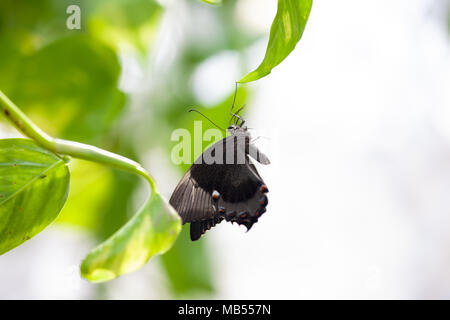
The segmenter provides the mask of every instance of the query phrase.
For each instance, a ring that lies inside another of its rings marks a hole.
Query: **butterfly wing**
[[[169,203],[175,208],[180,215],[184,223],[190,222],[191,240],[196,241],[209,229],[224,220],[245,225],[248,231],[264,212],[268,202],[266,194],[268,190],[265,184],[247,155],[245,155],[244,163],[228,164],[215,163],[207,164],[202,157],[209,154],[214,153],[223,148],[226,153],[226,145],[229,149],[233,140],[229,137],[217,143],[207,150],[188,170],[174,191]]]

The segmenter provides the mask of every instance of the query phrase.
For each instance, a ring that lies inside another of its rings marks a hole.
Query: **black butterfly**
[[[268,189],[249,158],[251,157],[263,164],[269,164],[270,160],[251,143],[250,133],[243,125],[245,121],[236,114],[241,110],[232,115],[237,118],[235,124],[227,128],[231,135],[214,144],[201,155],[188,170],[175,189],[170,199],[170,203],[180,215],[184,224],[190,221],[190,235],[192,241],[198,240],[207,230],[224,220],[246,226],[248,231],[252,226],[266,210],[268,199],[266,195]],[[238,119],[242,121],[238,125]]]

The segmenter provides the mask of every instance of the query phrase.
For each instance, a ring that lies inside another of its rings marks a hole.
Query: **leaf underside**
[[[166,252],[173,244],[181,229],[181,220],[175,210],[158,194],[156,193],[151,195],[148,201],[138,213],[134,216],[119,230],[96,248],[91,251],[81,264],[81,275],[85,278],[93,282],[101,282],[111,280],[121,275],[135,271],[142,267],[152,256]]]
[[[256,69],[248,74],[238,82],[243,83],[257,80],[269,74],[273,68],[282,62],[294,49],[296,45],[301,38],[308,19],[312,4],[312,0],[278,0],[278,4],[277,13],[271,27],[269,41],[263,61]]]

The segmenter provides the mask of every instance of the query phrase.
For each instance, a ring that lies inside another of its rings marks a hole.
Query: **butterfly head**
[[[236,134],[238,132],[247,132],[248,128],[245,126],[241,127],[241,126],[236,124],[232,124],[226,129],[232,134]]]

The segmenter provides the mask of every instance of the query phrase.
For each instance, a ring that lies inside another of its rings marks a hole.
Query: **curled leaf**
[[[278,4],[277,13],[271,27],[269,41],[264,59],[257,69],[251,72],[238,82],[243,83],[257,80],[269,74],[273,68],[282,62],[294,49],[296,45],[302,36],[305,26],[307,22],[312,5],[312,0],[278,0]]]
[[[104,242],[90,252],[81,265],[81,275],[85,278],[93,282],[101,282],[111,280],[121,275],[135,271],[143,266],[152,256],[163,253],[170,249],[178,235],[181,229],[181,220],[177,213],[159,193],[153,193],[147,202],[138,213],[134,216],[119,230]]]

